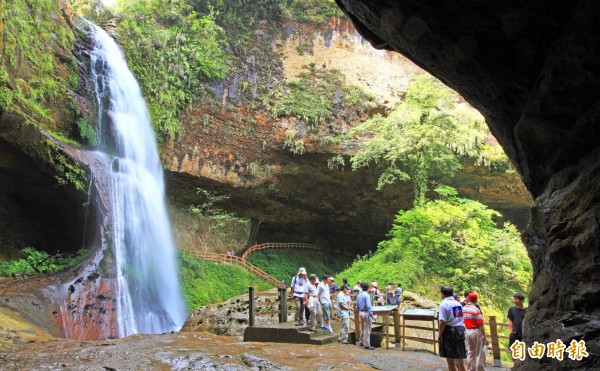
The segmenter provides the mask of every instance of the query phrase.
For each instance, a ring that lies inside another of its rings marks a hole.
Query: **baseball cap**
[[[470,300],[476,300],[474,301],[478,300],[478,294],[474,292],[473,292],[469,294],[468,294],[467,298]]]
[[[306,274],[306,271],[304,267],[300,267],[302,268],[299,268],[298,274]]]
[[[311,274],[309,277],[309,279],[311,279],[315,278],[316,279],[317,278],[316,274]]]

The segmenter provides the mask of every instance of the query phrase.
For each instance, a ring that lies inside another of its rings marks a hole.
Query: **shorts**
[[[518,337],[516,334],[512,333],[510,333],[509,336],[509,342],[508,346],[510,349],[510,347],[516,340],[522,341],[522,337]]]
[[[466,332],[464,327],[460,326],[453,327],[451,326],[446,326],[441,338],[438,339],[440,357],[454,359],[466,359],[466,347],[465,342]]]
[[[323,319],[326,320],[331,320],[332,316],[332,304],[330,303],[322,303],[323,313]]]

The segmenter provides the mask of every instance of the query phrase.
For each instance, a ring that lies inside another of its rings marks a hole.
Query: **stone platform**
[[[262,342],[290,343],[299,344],[310,344],[321,345],[336,342],[339,336],[339,322],[332,321],[333,335],[324,330],[310,331],[307,325],[300,326],[296,326],[294,322],[266,324],[247,327],[244,332],[244,341],[247,342],[251,341]]]

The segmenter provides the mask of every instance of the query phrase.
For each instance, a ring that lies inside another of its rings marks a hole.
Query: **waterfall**
[[[176,254],[166,207],[163,174],[148,111],[137,81],[128,67],[122,52],[114,40],[101,28],[91,25],[95,45],[91,54],[92,76],[99,110],[97,131],[99,149],[108,156],[108,192],[110,201],[108,223],[104,227],[104,243],[109,245],[114,256],[116,289],[115,307],[119,337],[137,333],[162,333],[180,329],[185,319],[185,308],[179,287]]]

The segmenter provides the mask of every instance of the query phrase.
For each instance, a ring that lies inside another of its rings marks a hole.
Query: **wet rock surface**
[[[430,370],[443,369],[445,364],[444,360],[428,352],[417,352],[379,349],[370,351],[351,345],[333,344],[322,346],[295,344],[257,343],[241,343],[233,337],[219,336],[203,332],[197,333],[188,332],[162,335],[136,335],[121,339],[79,342],[71,340],[59,339],[40,341],[23,345],[5,347],[0,342],[0,370],[45,369],[92,370],[121,370],[134,369],[157,370],[327,370],[371,370],[375,367],[383,369],[394,366],[398,369],[426,369]]]
[[[242,337],[245,329],[248,325],[249,302],[248,295],[240,295],[224,302],[200,307],[196,309],[184,324],[181,331],[185,332],[192,331],[207,331],[219,335],[224,335]],[[255,321],[256,325],[277,322],[277,317],[274,315],[260,315],[255,317]],[[275,297],[269,299],[273,301],[273,305],[261,307],[264,311],[269,311],[278,310],[278,303]],[[293,310],[288,310],[289,321],[293,321]],[[263,302],[266,298],[259,298],[256,302]]]
[[[259,357],[249,354],[245,353],[241,355],[241,357],[244,363],[253,370],[259,371],[280,370],[289,370],[289,367],[282,367],[264,358]]]
[[[528,343],[585,340],[589,356],[580,361],[559,361],[545,357],[541,360],[526,359],[518,369],[566,369],[581,368],[596,369],[600,367],[600,302],[599,298],[600,222],[598,160],[600,153],[600,64],[597,57],[600,53],[600,13],[597,1],[587,0],[570,3],[558,1],[530,1],[526,3],[457,1],[431,4],[416,0],[403,1],[381,0],[366,2],[355,0],[335,0],[353,21],[360,33],[376,47],[400,52],[453,88],[484,114],[492,132],[517,166],[527,188],[536,200],[524,238],[534,269],[534,280],[526,322]]]

